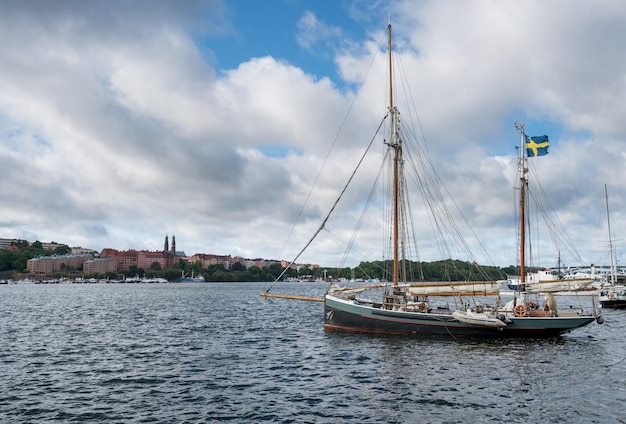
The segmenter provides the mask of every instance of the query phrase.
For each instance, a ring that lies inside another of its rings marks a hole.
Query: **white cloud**
[[[299,31],[296,40],[300,46],[308,50],[313,50],[318,44],[322,44],[326,49],[328,42],[335,42],[342,39],[342,29],[335,26],[328,25],[319,21],[314,13],[307,10],[298,21],[297,25]]]
[[[289,259],[310,236],[338,194],[385,111],[385,57],[371,66],[372,81],[363,86],[357,102],[351,106],[353,95],[382,37],[385,25],[373,27],[369,40],[337,40],[345,35],[341,28],[319,20],[313,9],[302,13],[297,41],[307,52],[332,43],[342,81],[312,75],[288,62],[265,54],[250,58],[229,70],[212,69],[192,33],[205,23],[221,34],[229,26],[220,3],[195,2],[190,9],[166,2],[132,3],[116,8],[69,0],[51,8],[48,2],[3,2],[0,9],[0,158],[4,180],[0,186],[0,236],[59,241],[100,249],[105,247],[161,249],[163,234],[175,232],[178,246],[189,253],[206,252]],[[515,183],[514,143],[519,139],[511,124],[522,119],[560,129],[548,156],[537,160],[544,187],[581,250],[589,261],[606,254],[597,247],[603,231],[603,185],[608,183],[617,229],[626,197],[623,145],[626,58],[618,54],[626,31],[626,5],[605,0],[598,6],[581,1],[525,2],[461,1],[394,2],[391,15],[404,67],[434,163],[462,211],[498,265],[515,263],[513,187]],[[343,223],[333,223],[333,234],[352,230],[355,217],[347,212],[368,192],[363,175],[341,205]],[[305,260],[333,266],[342,250],[327,232]],[[325,167],[285,251],[282,246],[323,162]],[[369,235],[359,244],[368,255],[377,255],[378,236]],[[282,158],[262,155],[262,146],[279,146],[287,152]],[[326,154],[342,124],[344,129],[329,159]],[[349,106],[354,116],[342,123]],[[376,159],[367,168],[377,173]]]

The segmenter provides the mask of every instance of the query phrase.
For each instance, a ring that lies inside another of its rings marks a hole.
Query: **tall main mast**
[[[515,124],[515,128],[521,130],[521,140],[520,151],[518,161],[519,161],[520,185],[519,225],[520,249],[520,283],[519,287],[520,291],[525,291],[525,211],[526,207],[525,202],[528,183],[526,176],[527,171],[525,149],[525,144],[526,140],[524,126],[523,122],[520,124]]]
[[[398,286],[399,280],[399,187],[399,170],[401,158],[401,140],[398,134],[398,112],[393,103],[393,84],[392,61],[392,52],[391,25],[389,19],[388,28],[388,56],[389,78],[389,111],[391,118],[391,134],[390,147],[394,148],[393,163],[393,284]]]

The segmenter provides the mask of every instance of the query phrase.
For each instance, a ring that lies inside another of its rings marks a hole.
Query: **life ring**
[[[527,316],[528,312],[528,308],[523,304],[518,304],[514,307],[513,311],[515,316],[518,317],[523,317]]]
[[[534,310],[538,309],[539,305],[535,302],[534,301],[530,301],[526,303],[528,304],[527,305],[530,310]]]

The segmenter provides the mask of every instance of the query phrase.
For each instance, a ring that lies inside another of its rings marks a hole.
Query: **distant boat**
[[[526,293],[533,293],[560,292],[590,290],[595,290],[593,284],[597,282],[600,277],[593,274],[580,273],[569,275],[565,275],[560,278],[549,269],[545,269],[534,272],[527,273],[524,283]],[[505,283],[510,290],[517,291],[521,288],[520,276],[509,276]]]
[[[593,308],[592,313],[575,310],[556,310],[556,302],[550,293],[546,294],[546,303],[550,303],[550,310],[538,310],[538,305],[524,292],[519,292],[508,305],[500,305],[500,282],[488,281],[465,281],[419,282],[420,273],[414,271],[421,266],[417,257],[414,224],[429,221],[421,216],[415,221],[410,209],[409,192],[421,192],[425,203],[430,209],[435,236],[424,241],[431,244],[440,241],[442,253],[446,254],[450,251],[471,253],[453,221],[441,188],[442,184],[425,150],[413,136],[417,133],[406,126],[412,114],[401,115],[394,102],[392,43],[391,24],[387,28],[388,66],[387,80],[389,84],[387,112],[370,144],[377,138],[379,130],[384,127],[389,132],[380,137],[386,147],[384,162],[391,167],[389,171],[380,166],[379,177],[392,186],[383,191],[391,198],[383,204],[390,206],[384,214],[387,227],[383,226],[381,239],[389,245],[393,259],[389,268],[380,271],[389,282],[351,288],[331,284],[323,299],[272,293],[268,289],[260,296],[309,300],[317,300],[324,303],[324,326],[325,330],[394,335],[438,335],[446,337],[469,336],[492,337],[542,337],[559,335],[587,325],[596,320],[600,324],[603,317]],[[520,154],[520,210],[524,210],[524,195],[526,187],[525,153]],[[325,226],[346,189],[346,185],[314,235],[292,262],[293,264]],[[472,259],[470,266],[472,274],[489,280]],[[521,288],[526,283],[523,264],[521,270]],[[413,191],[407,187],[409,183],[421,184],[419,188]],[[523,147],[527,141],[521,125]],[[523,240],[519,250],[524,251]],[[525,234],[523,224],[520,233]]]
[[[203,276],[202,275],[196,276],[195,277],[192,270],[192,273],[190,277],[185,276],[183,271],[180,280],[180,282],[205,282],[205,280]]]
[[[600,289],[599,294],[599,301],[602,307],[602,308],[613,309],[626,309],[626,286],[608,286]]]
[[[141,280],[139,276],[137,275],[134,277],[127,277],[123,280],[125,284],[126,283],[139,283]]]

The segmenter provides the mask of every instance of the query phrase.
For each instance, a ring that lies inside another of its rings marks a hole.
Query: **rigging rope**
[[[368,197],[364,207],[358,220],[354,230],[351,238],[345,249],[344,254],[338,266],[340,269],[344,265],[347,259],[349,253],[352,249],[358,233],[360,229],[373,198],[375,193],[375,190],[380,180],[381,175],[384,170],[384,163],[389,153],[388,149],[387,154],[383,159],[382,163],[374,183]]]
[[[352,173],[338,197],[322,222],[311,238],[285,269],[281,273],[265,292],[269,292],[273,287],[284,275],[314,240],[317,236],[324,228],[328,220],[346,191],[351,182],[362,164],[374,141],[388,115],[385,115],[383,118],[370,142],[365,150],[356,167]]]
[[[415,161],[411,155],[407,155],[407,160],[411,165],[413,172],[409,175],[420,189],[425,202],[430,211],[429,217],[432,223],[432,227],[439,241],[440,253],[449,257],[470,257],[473,262],[477,262],[445,202],[443,194],[444,192],[456,211],[461,217],[484,254],[493,266],[494,262],[486,248],[471,226],[438,174],[429,154],[423,130],[414,100],[407,77],[400,55],[395,55],[398,65],[393,69],[399,69],[401,80],[406,83],[401,85],[405,92],[405,98],[414,105],[407,108],[409,113],[408,118],[413,124],[407,127],[401,118],[400,123],[404,135],[403,140],[412,147],[412,151],[418,152]],[[414,131],[415,125],[415,121],[420,130],[423,143],[417,143],[418,138]],[[449,228],[444,223],[441,219],[451,224]],[[455,244],[462,249],[451,249]],[[412,221],[412,213],[409,206],[409,216]],[[489,279],[485,273],[481,272],[485,278]],[[462,243],[451,243],[458,240]],[[439,188],[443,186],[443,192]],[[456,254],[451,253],[454,250]]]
[[[604,365],[606,368],[615,366],[619,364],[625,360],[626,360],[626,356],[619,361],[613,364]]]
[[[622,358],[622,359],[615,363],[611,364],[608,364],[602,365],[606,368],[612,367],[617,365],[626,360],[626,356]],[[617,333],[611,330],[613,329],[609,327],[605,329],[607,330],[614,335],[618,337],[621,337],[621,333]]]
[[[551,203],[543,187],[539,178],[531,178],[532,184],[529,184],[529,192],[536,206],[537,211],[540,213],[547,228],[555,250],[555,255],[561,254],[561,247],[570,255],[573,260],[578,261],[573,265],[582,265],[583,261],[568,233],[559,218],[559,215],[555,213],[555,209]],[[529,160],[529,171],[533,176],[537,174],[536,165]]]
[[[372,57],[368,67],[360,83],[357,88],[354,96],[347,111],[328,152],[311,186],[303,204],[296,217],[278,256],[281,257],[283,252],[295,229],[296,225],[299,221],[302,214],[311,196],[319,178],[328,161],[331,154],[347,121],[351,111],[355,104],[360,92],[371,69],[375,59],[378,56],[376,52]],[[379,49],[375,50],[378,52],[383,41],[381,37],[379,44]]]

